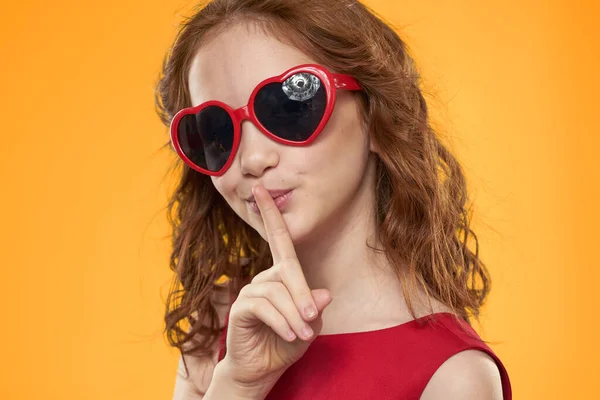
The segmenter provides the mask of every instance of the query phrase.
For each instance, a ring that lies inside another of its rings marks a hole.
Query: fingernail
[[[287,336],[289,340],[292,340],[296,339],[296,336],[293,331],[289,330],[288,329]]]
[[[308,339],[312,337],[313,333],[312,329],[308,326],[306,326],[302,329],[302,333],[304,337]]]
[[[317,310],[312,306],[308,306],[304,309],[304,313],[307,318],[311,318],[315,316],[317,314]]]

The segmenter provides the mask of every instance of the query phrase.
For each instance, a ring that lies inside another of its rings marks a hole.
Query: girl
[[[176,274],[165,319],[169,341],[182,352],[174,399],[511,399],[509,378],[500,360],[469,325],[469,318],[476,318],[491,286],[488,273],[478,254],[476,238],[469,226],[466,185],[460,165],[431,129],[415,66],[399,36],[359,2],[348,0],[214,0],[198,10],[183,26],[165,62],[157,90],[157,104],[162,121],[171,128],[170,144],[183,162],[180,182],[169,205],[174,240],[171,266]]]

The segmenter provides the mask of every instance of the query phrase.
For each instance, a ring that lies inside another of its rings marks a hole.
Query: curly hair
[[[377,149],[376,174],[376,194],[377,226],[386,257],[397,272],[409,310],[415,319],[414,296],[419,288],[425,291],[431,304],[431,297],[448,306],[456,316],[467,320],[479,317],[479,311],[490,289],[491,282],[487,269],[479,257],[477,237],[471,229],[465,178],[459,162],[442,142],[430,124],[427,105],[420,88],[420,77],[405,43],[391,27],[363,4],[352,0],[215,0],[197,7],[194,14],[183,22],[169,53],[165,57],[156,90],[156,108],[162,121],[167,127],[178,110],[192,106],[187,81],[191,62],[196,52],[208,38],[236,23],[249,22],[261,27],[266,33],[301,50],[332,71],[350,75],[357,79],[364,90],[355,94],[359,100],[362,120]],[[257,232],[239,218],[215,189],[210,178],[193,170],[177,159],[173,167],[182,167],[179,183],[167,206],[173,244],[170,265],[175,275],[167,300],[165,319],[167,339],[184,354],[208,355],[220,332],[219,317],[210,295],[227,290],[229,296],[235,296],[252,277],[272,265],[268,244]],[[230,283],[225,290],[218,279],[225,275]],[[162,148],[171,148],[168,141]]]

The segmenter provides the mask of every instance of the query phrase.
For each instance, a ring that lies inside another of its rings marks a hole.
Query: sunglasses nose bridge
[[[234,111],[234,116],[240,123],[246,120],[250,119],[249,110],[247,105],[242,107],[241,107]]]

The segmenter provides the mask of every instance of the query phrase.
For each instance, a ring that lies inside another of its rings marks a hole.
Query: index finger
[[[273,258],[274,264],[290,259],[297,260],[297,255],[286,224],[272,197],[263,186],[258,185],[253,188],[253,193],[261,214],[266,231],[269,245]]]
[[[253,189],[253,193],[257,204],[261,213],[273,259],[274,264],[281,263],[280,274],[280,279],[289,291],[300,313],[305,319],[309,320],[317,316],[317,309],[311,292],[296,254],[294,246],[286,224],[274,201],[266,190],[262,187],[257,185]],[[284,263],[281,261],[289,261]]]

